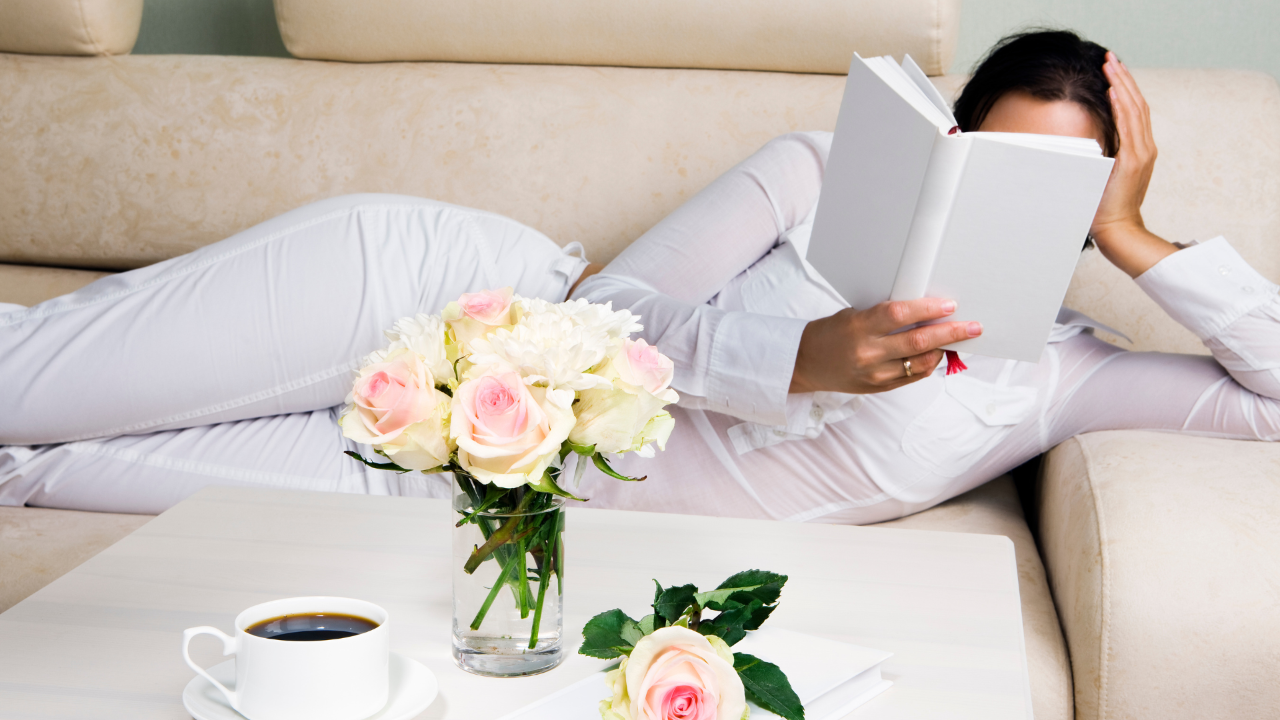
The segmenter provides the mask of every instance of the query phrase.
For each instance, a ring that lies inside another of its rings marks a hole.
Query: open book
[[[982,321],[984,335],[951,345],[947,349],[1034,362],[1038,361],[1071,278],[1112,167],[1095,140],[1021,133],[959,132],[946,102],[908,55],[900,67],[890,56],[865,59],[855,55],[849,72],[806,258],[852,307],[864,309],[884,301],[936,297],[954,299],[959,307],[953,319]]]
[[[882,677],[881,666],[892,654],[887,652],[767,626],[753,632],[731,649],[750,654],[778,665],[783,670],[804,707],[806,720],[837,720],[890,687],[892,682]],[[500,720],[600,720],[599,703],[610,696],[603,670],[505,716]],[[751,720],[781,719],[749,701]]]

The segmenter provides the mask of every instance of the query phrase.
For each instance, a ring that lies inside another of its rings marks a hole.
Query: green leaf
[[[675,586],[665,589],[653,604],[654,612],[669,623],[673,623],[678,619],[693,605],[697,587],[691,584],[680,586]]]
[[[634,647],[644,635],[640,626],[637,622],[629,618],[624,621],[620,634],[622,639]]]
[[[777,607],[776,603],[775,605],[766,605],[757,607],[751,611],[750,617],[743,625],[745,630],[753,631],[759,629]]]
[[[343,453],[357,460],[374,469],[394,471],[402,474],[412,471],[398,465],[393,462],[383,463],[378,463],[370,461],[354,451],[346,451]]]
[[[607,660],[630,654],[635,644],[626,640],[623,633],[628,624],[638,632],[638,624],[619,609],[614,609],[595,616],[583,628],[583,642],[579,649],[580,654]],[[632,630],[628,629],[628,634],[632,634]]]
[[[654,580],[656,588],[654,598],[654,604],[656,604],[661,596],[664,590],[660,583],[655,579]]]
[[[786,676],[778,666],[745,653],[734,653],[734,668],[738,673],[751,699],[763,708],[789,720],[804,720],[804,708]]]
[[[704,635],[718,635],[727,645],[732,646],[746,637],[746,631],[740,622],[736,623],[719,622],[719,616],[715,620],[702,622],[698,628],[698,632]]]
[[[576,453],[585,456],[590,456],[595,454],[595,445],[586,446],[582,445],[578,445],[568,441],[565,441],[564,446]]]
[[[486,486],[485,494],[478,506],[456,523],[456,527],[460,527],[473,519],[475,515],[483,512],[505,496],[508,490],[494,485]]]
[[[529,486],[541,492],[547,493],[564,497],[573,500],[585,502],[585,499],[576,496],[560,487],[548,472],[544,473],[537,483],[530,482]]]
[[[663,627],[665,625],[659,624],[663,621],[654,614],[650,614],[642,618],[638,623],[642,636],[650,634],[656,629]]]
[[[745,605],[756,599],[766,606],[776,602],[783,586],[787,580],[787,576],[760,570],[748,570],[736,574],[727,579],[715,590],[697,594],[697,601],[701,606],[716,610],[723,610],[727,600],[733,599]]]
[[[594,464],[600,471],[613,478],[625,481],[644,481],[647,477],[634,478],[620,474],[614,470],[600,453],[596,453],[591,456]]]

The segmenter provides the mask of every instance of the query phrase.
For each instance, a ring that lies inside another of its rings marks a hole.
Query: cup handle
[[[208,681],[224,695],[232,708],[237,708],[238,702],[237,693],[228,689],[214,678],[203,668],[197,665],[191,658],[189,654],[189,646],[191,639],[198,635],[205,634],[216,636],[223,642],[223,656],[234,654],[236,650],[236,639],[227,635],[216,628],[208,626],[200,626],[185,630],[183,634],[183,655],[186,662],[193,670]]]

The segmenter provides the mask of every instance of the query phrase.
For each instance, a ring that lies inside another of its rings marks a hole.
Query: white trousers
[[[382,331],[400,317],[418,312],[435,313],[464,292],[512,285],[518,294],[560,302],[586,265],[578,245],[563,250],[539,232],[501,216],[423,199],[390,195],[351,195],[321,201],[279,216],[227,239],[178,258],[102,279],[76,292],[29,308],[0,313],[0,476],[0,504],[155,514],[210,483],[371,493],[436,495],[446,492],[438,478],[371,471],[341,453],[355,447],[343,439],[335,420],[362,357],[385,343]]]

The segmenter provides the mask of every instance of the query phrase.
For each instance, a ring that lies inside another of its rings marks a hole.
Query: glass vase
[[[564,498],[523,487],[503,492],[458,473],[453,504],[455,524],[453,531],[453,655],[459,667],[474,674],[495,677],[531,676],[552,669],[562,661],[562,623]]]

